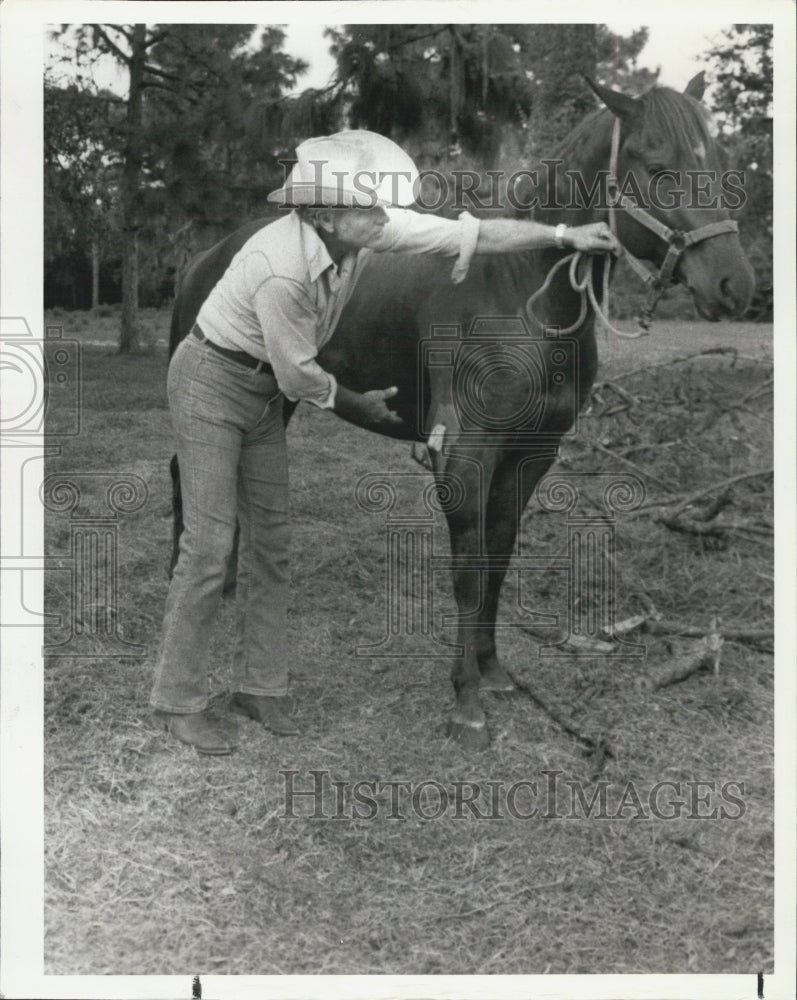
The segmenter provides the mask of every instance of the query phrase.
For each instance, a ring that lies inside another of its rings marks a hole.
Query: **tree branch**
[[[148,49],[155,45],[170,34],[170,30],[167,28],[159,31],[146,40],[144,47]]]
[[[94,31],[102,38],[113,53],[124,63],[128,66],[131,60],[131,56],[123,52],[119,47],[109,36],[101,25],[95,24],[93,27]]]
[[[176,96],[182,96],[189,103],[195,106],[199,103],[197,99],[190,97],[186,94],[181,95],[179,91],[162,82],[154,80],[144,80],[141,85],[142,90],[154,88],[165,91]]]
[[[175,74],[165,71],[148,63],[144,65],[145,71],[157,76],[176,82],[182,82],[183,78]]]

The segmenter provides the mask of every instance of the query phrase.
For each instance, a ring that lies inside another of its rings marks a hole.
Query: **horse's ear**
[[[688,82],[684,91],[684,94],[698,101],[702,100],[705,89],[705,71],[701,71]]]
[[[640,109],[637,99],[598,84],[585,74],[584,79],[600,100],[618,117],[626,120],[636,115]]]

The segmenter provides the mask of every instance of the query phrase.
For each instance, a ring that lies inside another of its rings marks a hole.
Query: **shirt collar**
[[[303,253],[308,266],[308,277],[313,283],[324,273],[329,271],[329,281],[330,287],[334,292],[341,283],[340,270],[331,257],[325,244],[313,226],[302,221],[297,212],[296,216],[297,224],[303,245]],[[342,262],[350,261],[350,268],[355,267],[363,251],[354,251],[344,257]]]
[[[337,275],[337,269],[323,241],[318,234],[314,226],[302,221],[298,213],[295,213],[303,246],[304,256],[308,266],[308,277],[314,283],[327,269],[332,268],[333,274]]]

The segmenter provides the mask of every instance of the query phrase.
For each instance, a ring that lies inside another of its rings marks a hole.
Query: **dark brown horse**
[[[450,263],[426,257],[373,254],[335,333],[318,358],[322,366],[355,392],[396,384],[400,392],[391,403],[404,421],[383,432],[422,442],[438,427],[432,458],[441,493],[455,486],[456,502],[443,503],[450,533],[454,589],[460,619],[457,640],[463,651],[452,667],[455,704],[448,731],[468,747],[481,748],[490,742],[478,691],[511,689],[512,683],[497,657],[494,631],[500,590],[515,544],[519,518],[536,484],[553,463],[560,437],[569,431],[592,386],[598,364],[593,307],[573,288],[566,267],[561,267],[530,310],[528,302],[566,251],[554,249],[512,255],[475,258],[464,283],[454,286],[449,279]],[[615,212],[616,233],[626,251],[660,268],[666,261],[675,279],[688,287],[700,315],[711,320],[743,314],[753,294],[753,275],[733,227],[723,207],[695,207],[695,197],[673,198],[673,184],[691,171],[721,171],[719,152],[707,126],[700,76],[681,94],[659,87],[636,99],[595,86],[605,107],[589,115],[562,144],[553,157],[579,176],[587,191],[609,166],[614,122],[620,121],[615,171],[626,192],[647,192],[657,174],[665,181],[645,221],[625,199]],[[243,243],[268,220],[256,221],[198,257],[185,275],[174,309],[171,349],[188,333],[203,301]],[[543,209],[534,213],[539,222],[578,225],[607,218],[606,205],[563,206],[566,192],[553,190],[550,170],[536,192]],[[523,321],[536,354],[530,366],[522,358]],[[551,329],[567,330],[573,350],[565,357]],[[436,368],[434,351],[423,346],[438,343],[449,362]],[[600,288],[606,259],[594,259],[595,287]],[[179,480],[175,477],[176,532],[179,536]],[[440,327],[451,331],[446,342],[433,340]],[[703,182],[716,195],[719,181]],[[694,244],[687,235],[705,229]]]

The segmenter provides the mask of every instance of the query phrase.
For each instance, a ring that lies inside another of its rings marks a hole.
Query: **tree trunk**
[[[138,348],[138,232],[140,225],[138,206],[142,166],[142,121],[143,87],[147,49],[146,42],[146,24],[134,24],[131,45],[131,55],[128,63],[130,75],[129,92],[127,104],[127,136],[121,184],[122,234],[122,307],[119,349],[121,353],[132,353]]]
[[[122,290],[121,331],[119,347],[120,353],[134,353],[139,347],[138,313],[138,230],[125,228],[123,235],[122,268]]]
[[[92,302],[91,306],[92,310],[96,310],[99,305],[99,283],[100,261],[100,248],[98,239],[95,235],[92,240]]]

